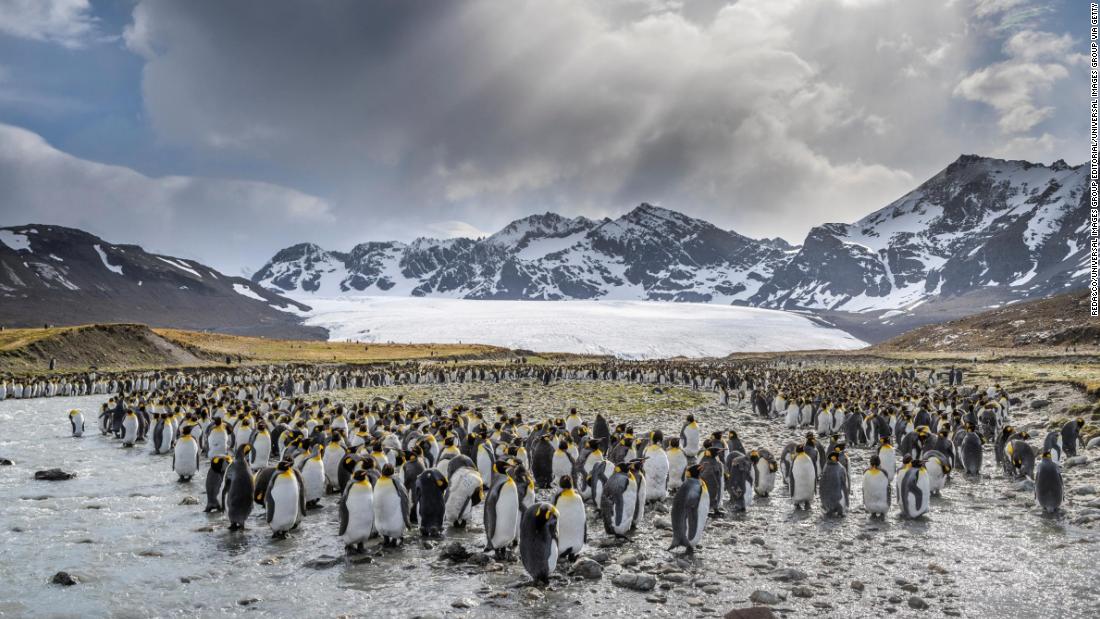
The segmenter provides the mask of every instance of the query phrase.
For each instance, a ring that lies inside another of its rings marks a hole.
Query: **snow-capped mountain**
[[[747,301],[794,252],[782,242],[754,240],[664,208],[643,204],[619,218],[596,221],[581,217],[570,219],[551,213],[521,218],[485,239],[417,239],[411,243],[385,242],[363,243],[346,253],[326,251],[313,244],[299,244],[281,251],[252,277],[257,284],[281,292],[327,296],[353,295],[388,296],[439,296],[474,299],[637,299],[734,303]]]
[[[1087,169],[1083,166],[1070,167],[1060,160],[1049,166],[1019,161],[1007,161],[966,155],[902,198],[853,224],[828,224],[812,229],[800,249],[751,300],[754,305],[859,312],[906,309],[933,299],[957,297],[985,287],[994,287],[1012,299],[1030,298],[1058,293],[1086,282],[1088,252]]]
[[[1087,168],[1058,162],[1046,165],[965,155],[902,198],[852,224],[829,223],[813,228],[800,247],[779,239],[756,240],[664,208],[643,204],[615,220],[570,219],[549,213],[519,219],[488,238],[364,243],[343,254],[305,243],[282,250],[252,277],[255,284],[297,297],[374,296],[434,296],[475,299],[615,299],[707,302],[810,311],[834,318],[864,339],[877,340],[911,326],[981,311],[993,305],[1067,291],[1087,284]]]
[[[323,339],[323,329],[301,326],[299,314],[310,307],[260,287],[243,278],[228,276],[196,261],[149,253],[135,245],[116,245],[78,229],[48,225],[26,225],[0,228],[0,324],[11,326],[39,326],[43,324],[78,324],[94,322],[142,322],[150,325],[212,330],[240,334]]]

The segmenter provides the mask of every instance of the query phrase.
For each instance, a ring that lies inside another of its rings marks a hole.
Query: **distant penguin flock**
[[[484,551],[503,559],[517,556],[532,580],[545,583],[559,565],[582,556],[593,527],[610,537],[630,538],[654,504],[665,504],[671,513],[671,549],[691,554],[702,548],[708,520],[753,509],[756,498],[775,497],[779,479],[794,510],[808,511],[817,504],[825,517],[847,517],[860,502],[869,518],[882,518],[893,512],[906,519],[925,518],[954,475],[981,476],[985,449],[990,448],[1003,476],[1033,481],[1036,505],[1047,513],[1058,513],[1063,500],[1062,462],[1077,453],[1084,421],[1075,418],[1037,440],[1012,425],[1012,400],[999,384],[984,389],[962,386],[960,376],[941,386],[903,371],[869,372],[727,364],[703,365],[611,364],[580,368],[437,368],[333,372],[313,378],[274,368],[187,375],[164,374],[112,395],[96,416],[99,433],[128,448],[143,442],[155,453],[171,457],[171,469],[182,484],[202,478],[206,495],[205,511],[224,513],[230,531],[246,529],[259,509],[273,538],[290,536],[323,502],[334,501],[340,510],[336,535],[349,553],[362,552],[372,539],[387,547],[400,547],[412,530],[433,539],[479,522],[484,532]],[[686,415],[680,428],[653,428],[643,433],[596,413],[590,421],[574,408],[559,417],[533,421],[505,410],[380,398],[349,404],[305,397],[314,379],[320,390],[357,386],[509,380],[535,376],[550,380],[606,380],[683,385],[722,393],[722,401],[747,404],[729,415],[762,418],[800,439],[772,445],[745,445],[735,429],[704,429],[695,415]],[[867,450],[867,469],[855,473],[859,499],[852,497],[851,449]],[[84,413],[73,409],[68,418],[73,437],[84,436]]]

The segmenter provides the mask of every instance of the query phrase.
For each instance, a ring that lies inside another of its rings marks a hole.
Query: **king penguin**
[[[306,512],[304,486],[299,472],[294,469],[290,460],[282,460],[277,464],[275,474],[271,476],[264,494],[267,522],[273,533],[272,538],[285,538],[288,532],[297,527]]]
[[[823,511],[828,515],[844,516],[849,508],[849,486],[848,471],[839,461],[839,452],[834,451],[829,454],[822,472],[820,483],[820,499]]]
[[[673,533],[673,539],[669,551],[679,547],[684,547],[687,554],[692,554],[701,541],[709,513],[710,499],[707,485],[700,477],[701,469],[698,464],[685,469],[685,477],[674,497],[671,512],[671,521]]]
[[[249,462],[249,454],[252,449],[251,445],[245,444],[238,447],[223,484],[223,494],[222,503],[225,508],[227,516],[230,522],[230,530],[241,530],[245,528],[245,523],[253,508],[254,480]]]
[[[83,413],[78,409],[73,409],[69,411],[69,419],[71,426],[71,433],[73,437],[82,437],[85,429],[85,422]]]
[[[903,471],[899,487],[899,504],[902,516],[911,519],[917,518],[928,512],[929,508],[930,488],[930,482],[927,470],[920,460],[912,460]]]
[[[603,488],[600,507],[606,533],[618,537],[625,537],[632,525],[634,513],[637,506],[637,481],[632,471],[632,464],[623,462],[616,465],[614,472],[607,481]]]
[[[813,498],[816,493],[816,486],[817,480],[815,462],[814,458],[806,452],[803,445],[798,445],[795,449],[795,453],[791,464],[790,477],[790,489],[791,499],[796,509],[809,509]]]
[[[198,442],[191,433],[192,426],[185,426],[173,450],[173,470],[178,476],[180,482],[189,482],[199,469],[200,457]]]
[[[880,467],[879,456],[875,455],[870,457],[869,466],[863,476],[863,500],[865,508],[872,516],[885,517],[889,510],[890,502],[890,479]]]
[[[445,493],[449,484],[446,476],[436,468],[426,470],[419,475],[415,483],[412,502],[423,537],[438,537],[442,535],[445,515]]]
[[[339,503],[340,517],[340,528],[339,533],[349,554],[354,548],[362,552],[366,542],[372,534],[374,521],[373,487],[365,469],[358,469],[352,475],[351,479],[344,489]]]
[[[1064,491],[1063,482],[1059,466],[1052,458],[1049,451],[1043,451],[1036,467],[1035,488],[1035,496],[1038,504],[1046,513],[1054,513],[1058,511],[1062,502]]]
[[[524,511],[519,528],[519,545],[522,564],[527,572],[536,583],[547,583],[557,564],[558,554],[558,512],[552,505],[545,503],[537,503]]]
[[[571,476],[562,476],[559,482],[561,489],[555,496],[552,503],[558,514],[558,526],[559,556],[567,560],[573,560],[580,554],[587,540],[587,527],[585,507],[582,497],[574,490]]]
[[[410,508],[409,498],[403,485],[394,478],[395,470],[392,465],[386,464],[374,486],[374,510],[375,514],[374,523],[378,532],[382,537],[384,546],[392,546],[402,543],[405,531],[409,524]]]
[[[494,552],[498,558],[503,558],[508,549],[516,544],[519,524],[519,493],[516,482],[507,472],[503,461],[499,460],[495,463],[494,480],[486,498],[483,511],[483,517],[487,543],[485,550]]]

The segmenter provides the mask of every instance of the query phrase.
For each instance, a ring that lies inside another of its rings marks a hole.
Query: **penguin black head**
[[[558,449],[562,451],[566,451],[568,449],[568,445],[567,441],[563,440],[561,440],[558,445]]]
[[[881,461],[878,455],[873,455],[869,460],[870,468],[879,468],[881,464]]]
[[[368,476],[366,469],[359,469],[353,472],[352,478],[357,482],[360,482],[366,480]]]
[[[573,486],[572,478],[568,475],[563,475],[559,480],[559,485],[562,490],[571,489]]]
[[[834,451],[829,454],[828,458],[830,462],[834,462],[835,463],[839,462],[839,451]]]
[[[702,466],[697,464],[686,468],[685,471],[685,478],[698,478],[701,474]]]
[[[688,414],[686,420],[688,424],[695,423],[695,419],[694,415]]]
[[[395,471],[393,465],[388,464],[384,465],[381,471],[381,474],[386,477],[390,477],[394,475]]]
[[[1079,417],[1075,419],[1078,426],[1078,428],[1080,428],[1084,427],[1085,423],[1085,421],[1083,417]]]
[[[795,448],[795,452],[799,454],[804,453],[805,453],[805,447],[802,445],[797,445]]]

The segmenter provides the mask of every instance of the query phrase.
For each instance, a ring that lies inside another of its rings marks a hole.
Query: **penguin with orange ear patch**
[[[525,569],[536,583],[547,583],[557,564],[558,554],[558,537],[557,526],[559,513],[557,509],[548,503],[538,503],[526,509],[521,519],[519,530],[519,543],[521,559]]]

